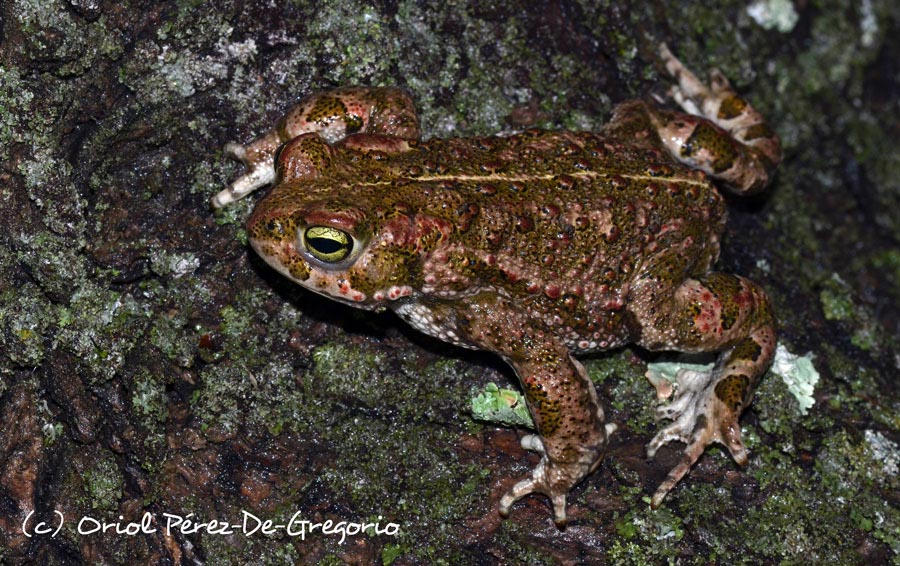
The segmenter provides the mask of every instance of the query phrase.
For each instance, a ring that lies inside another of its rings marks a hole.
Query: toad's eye
[[[348,257],[352,249],[352,239],[348,233],[330,227],[320,226],[312,226],[306,230],[304,240],[307,251],[315,258],[326,263],[336,263]]]

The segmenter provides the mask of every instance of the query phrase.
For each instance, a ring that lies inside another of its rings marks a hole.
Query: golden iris
[[[334,228],[323,226],[314,226],[307,229],[305,233],[305,248],[317,259],[326,263],[336,263],[346,258],[352,250],[352,239],[348,233]]]

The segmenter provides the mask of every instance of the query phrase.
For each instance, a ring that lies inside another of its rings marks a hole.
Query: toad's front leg
[[[530,318],[509,301],[492,296],[478,297],[458,316],[457,325],[467,339],[480,347],[500,354],[515,370],[523,388],[529,409],[539,434],[522,438],[522,447],[540,453],[541,460],[530,476],[521,480],[500,499],[500,514],[507,517],[514,502],[531,493],[542,493],[551,499],[554,510],[554,521],[561,529],[566,523],[566,498],[569,490],[599,465],[607,447],[609,434],[615,429],[615,425],[604,425],[604,412],[599,404],[595,390],[582,365],[571,357],[567,348],[538,321]]]
[[[212,198],[211,203],[214,208],[220,208],[245,196],[267,184],[274,182],[276,177],[275,156],[282,144],[304,134],[315,133],[328,143],[333,144],[353,134],[366,133],[411,140],[419,138],[418,118],[412,101],[408,94],[398,88],[386,87],[348,87],[317,93],[304,98],[281,118],[274,128],[247,145],[228,143],[224,149],[226,155],[243,163],[249,170]]]

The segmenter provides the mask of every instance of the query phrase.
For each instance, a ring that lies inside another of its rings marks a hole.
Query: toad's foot
[[[762,144],[762,128],[766,129],[765,135],[773,135],[766,125],[765,118],[745,100],[738,95],[722,72],[715,68],[709,70],[709,85],[705,84],[673,55],[666,45],[662,44],[660,48],[660,55],[664,62],[667,70],[677,82],[670,88],[669,94],[677,104],[690,114],[705,117],[728,132],[742,143],[753,146]],[[757,128],[754,132],[749,131],[753,127]]]
[[[559,529],[564,529],[567,523],[566,502],[568,492],[580,480],[595,469],[601,460],[595,456],[593,451],[585,451],[585,457],[569,463],[555,462],[549,459],[540,437],[536,435],[526,435],[521,440],[521,445],[524,449],[541,454],[541,460],[532,472],[531,476],[520,481],[503,496],[499,503],[499,511],[502,517],[508,518],[512,505],[518,500],[532,493],[540,493],[545,495],[551,500],[554,511],[554,522]],[[605,425],[606,436],[615,431],[616,425],[610,423]]]
[[[224,152],[228,157],[242,162],[249,170],[246,174],[240,176],[212,198],[211,205],[215,208],[221,208],[244,197],[259,188],[275,181],[276,175],[274,163],[270,161],[256,159],[249,155],[247,146],[232,142],[224,145]]]
[[[656,491],[651,502],[652,508],[657,508],[667,494],[691,468],[709,445],[715,442],[725,445],[737,463],[742,466],[746,465],[748,458],[741,437],[738,421],[739,414],[727,406],[715,391],[715,372],[698,371],[682,369],[677,374],[677,391],[672,402],[657,409],[657,419],[669,419],[674,421],[658,433],[647,447],[648,457],[653,458],[660,447],[676,439],[687,444],[681,462],[672,469]],[[651,382],[660,390],[660,383],[650,377]],[[664,392],[660,392],[660,397],[669,396]]]
[[[724,183],[735,192],[747,194],[761,190],[768,184],[781,157],[780,141],[760,113],[736,93],[725,76],[715,68],[709,72],[709,85],[702,82],[671,53],[666,45],[662,43],[659,52],[667,70],[677,83],[668,92],[687,114],[668,114],[659,111],[655,118],[661,140],[676,158],[694,168],[700,169]]]
[[[725,446],[739,465],[745,465],[748,459],[737,422],[741,413],[750,404],[755,386],[771,362],[775,347],[774,318],[767,298],[759,287],[744,278],[712,271],[698,279],[689,279],[675,287],[671,303],[661,306],[643,321],[644,329],[640,344],[653,349],[676,349],[687,352],[718,351],[718,357],[711,371],[680,370],[676,375],[677,388],[671,403],[658,409],[657,416],[674,421],[656,435],[648,446],[648,456],[652,458],[661,446],[673,440],[684,442],[686,446],[681,462],[669,473],[652,498],[652,506],[657,507],[666,495],[691,468],[709,444],[717,442]],[[670,385],[651,375],[650,381],[656,386],[658,398],[672,395]],[[638,281],[637,288],[642,284],[660,286],[658,278],[649,277]]]

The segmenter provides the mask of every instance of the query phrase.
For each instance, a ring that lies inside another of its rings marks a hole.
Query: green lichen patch
[[[63,3],[57,0],[44,1],[28,0],[16,0],[11,7],[11,13],[17,19],[25,41],[17,48],[33,57],[49,58],[64,61],[55,72],[60,76],[69,76],[81,74],[100,57],[116,58],[120,55],[124,47],[121,34],[109,29],[105,18],[99,18],[87,25],[76,20]]]
[[[881,465],[870,469],[870,478],[883,484],[887,487],[896,486],[900,481],[900,446],[886,437],[878,431],[866,430],[864,434],[867,445],[868,457]]]
[[[0,337],[3,353],[8,363],[20,367],[34,367],[43,360],[45,352],[45,335],[52,324],[52,314],[45,311],[45,304],[39,289],[34,285],[26,285],[16,289],[8,289],[0,295],[3,306],[2,320],[3,327]]]
[[[167,402],[164,389],[161,385],[158,380],[146,375],[144,379],[136,382],[132,394],[131,401],[137,413],[146,419],[144,424],[148,428],[152,428],[165,422],[168,416]]]
[[[613,514],[613,521],[617,536],[611,543],[606,553],[607,560],[612,564],[645,564],[670,562],[678,556],[678,544],[685,536],[684,520],[668,509],[663,508],[655,511],[650,510],[647,502],[640,499],[637,490],[631,489],[626,496],[631,498],[634,504],[630,511]]]
[[[84,471],[85,485],[91,508],[95,510],[112,511],[118,508],[118,504],[123,492],[122,480],[117,464],[110,456],[106,456],[94,462],[92,466]]]
[[[276,435],[284,429],[286,423],[293,422],[296,417],[298,408],[304,405],[300,392],[296,387],[292,370],[285,360],[273,360],[269,363],[252,370],[240,364],[232,366],[206,370],[200,373],[201,385],[195,392],[193,399],[194,410],[200,418],[204,428],[214,427],[216,431],[229,437],[237,433],[245,425],[254,429],[259,427]]]
[[[825,317],[829,320],[850,320],[853,316],[854,309],[849,287],[837,274],[833,274],[831,279],[827,282],[820,293],[820,299]]]
[[[72,298],[71,310],[77,314],[73,322],[60,329],[55,338],[58,346],[75,354],[90,372],[95,383],[111,379],[126,366],[126,356],[141,340],[143,330],[149,322],[142,307],[132,296],[99,289],[91,285],[78,291]]]
[[[534,426],[523,395],[515,390],[499,387],[494,383],[488,383],[481,391],[473,395],[471,403],[471,410],[474,417],[479,420],[499,423],[509,426],[521,426],[533,429]]]

